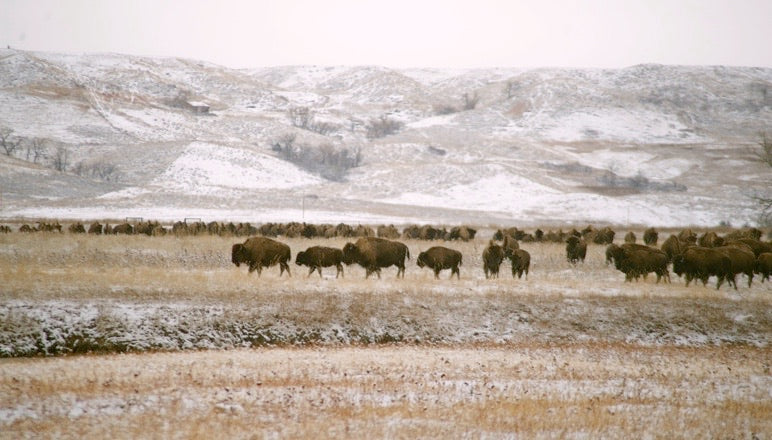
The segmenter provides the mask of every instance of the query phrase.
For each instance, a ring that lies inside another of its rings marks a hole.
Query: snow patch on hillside
[[[285,189],[322,183],[321,179],[301,170],[292,164],[264,154],[240,148],[198,142],[194,142],[169,166],[163,174],[154,180],[153,184],[177,191],[196,194],[214,194],[221,189],[266,189],[270,188]]]
[[[706,141],[680,122],[675,115],[639,109],[631,110],[620,108],[598,108],[596,109],[579,110],[566,114],[551,114],[547,112],[527,113],[514,124],[510,125],[511,131],[518,132],[523,131],[541,138],[566,142],[594,140],[616,141],[638,143],[690,143]]]

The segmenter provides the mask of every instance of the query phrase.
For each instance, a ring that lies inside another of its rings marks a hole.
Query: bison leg
[[[458,280],[460,280],[460,271],[458,267],[459,266],[456,266],[452,268],[450,279],[451,277],[451,280],[454,273],[455,273],[457,277]]]
[[[285,262],[280,262],[280,278],[281,276],[285,270],[288,274],[289,277],[291,277],[291,274],[290,269],[287,263]]]
[[[342,276],[344,275],[342,264],[339,263],[335,265],[337,270],[336,275],[336,280],[340,274],[341,277]]]
[[[442,268],[436,267],[433,269],[434,273],[435,279],[439,279],[439,274]]]
[[[312,274],[316,269],[314,266],[310,266],[312,267],[309,267],[309,274],[308,272],[307,278],[311,276]]]
[[[753,276],[754,276],[753,271],[747,273],[746,274],[748,278],[748,287],[750,288],[752,284]]]

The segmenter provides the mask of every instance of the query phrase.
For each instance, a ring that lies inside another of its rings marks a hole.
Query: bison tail
[[[410,259],[410,255],[409,248],[406,247],[406,257],[409,261]]]

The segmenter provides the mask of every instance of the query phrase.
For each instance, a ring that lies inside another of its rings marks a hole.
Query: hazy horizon
[[[178,57],[206,61],[233,68],[255,68],[271,66],[312,65],[336,66],[375,65],[396,68],[445,68],[449,69],[561,67],[580,68],[620,68],[643,64],[772,67],[772,27],[767,25],[772,13],[772,2],[756,0],[738,1],[630,1],[608,4],[597,0],[577,2],[562,0],[535,3],[486,0],[368,2],[348,0],[309,2],[300,0],[247,2],[236,0],[214,3],[202,1],[134,2],[76,0],[68,2],[0,0],[0,45],[22,50],[73,53],[116,53],[155,57]]]

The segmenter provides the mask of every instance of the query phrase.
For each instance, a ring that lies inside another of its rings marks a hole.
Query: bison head
[[[295,264],[299,266],[301,265],[308,264],[305,251],[301,251],[296,255],[296,259]]]
[[[246,262],[245,248],[244,248],[243,244],[234,244],[232,248],[232,261],[238,268],[242,262]]]
[[[358,249],[355,244],[351,243],[347,243],[342,250],[343,255],[342,260],[346,265],[350,265],[356,263],[359,255]]]
[[[685,258],[683,254],[678,254],[673,257],[673,270],[679,277],[682,276],[685,271]]]
[[[421,252],[418,256],[417,261],[417,265],[421,268],[423,268],[427,265],[426,258],[427,257],[426,252]]]

